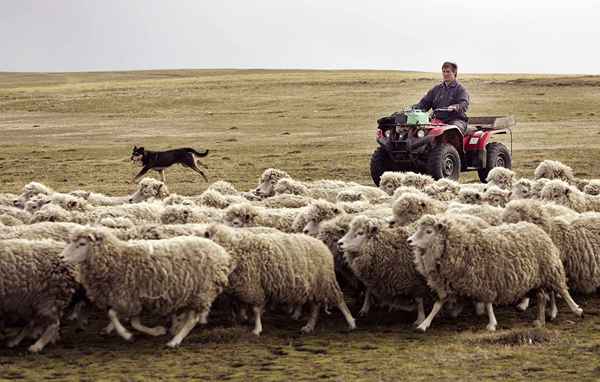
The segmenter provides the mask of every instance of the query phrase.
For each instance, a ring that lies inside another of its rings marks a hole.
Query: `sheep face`
[[[32,198],[25,203],[24,206],[25,211],[26,211],[32,214],[38,211],[45,205],[51,202],[51,201],[48,197],[48,196],[41,194],[43,195],[38,195]]]
[[[491,184],[495,185],[503,189],[510,189],[512,186],[512,181],[514,177],[514,172],[508,169],[501,167],[496,167],[491,170],[486,178],[486,181]]]
[[[407,239],[407,243],[416,250],[424,251],[431,247],[444,241],[447,233],[447,225],[443,222],[437,220],[434,216],[426,215],[419,220],[417,224],[417,231]]]
[[[460,191],[458,196],[458,200],[463,203],[468,204],[475,204],[477,205],[482,204],[482,197],[481,193],[475,190],[466,189]]]
[[[88,200],[91,194],[91,192],[82,190],[77,190],[69,192],[70,195],[78,197],[85,200]]]
[[[276,169],[272,168],[265,170],[261,176],[259,185],[254,191],[255,194],[262,197],[266,197],[273,196],[275,192],[274,189],[275,184],[281,179],[285,178],[289,178],[289,175],[284,171]]]
[[[569,203],[569,198],[571,191],[570,187],[565,183],[561,181],[550,181],[545,185],[541,191],[541,199],[543,200],[552,201],[559,204],[565,205]]]
[[[305,234],[314,237],[318,234],[320,226],[320,222],[316,222],[315,220],[310,220],[305,226],[302,231]]]
[[[129,200],[130,203],[137,203],[148,200],[154,198],[162,199],[166,198],[169,194],[167,187],[163,182],[150,178],[144,178],[140,183],[138,189],[134,194]]]
[[[77,264],[81,263],[86,260],[90,252],[92,247],[96,241],[96,237],[92,234],[87,235],[75,237],[65,248],[62,253],[62,256],[67,263],[73,264]]]
[[[258,214],[258,213],[254,207],[248,204],[237,204],[227,208],[223,219],[226,225],[236,228],[255,226],[255,220]]]
[[[534,184],[533,182],[527,179],[522,179],[513,184],[512,191],[511,199],[513,200],[524,199],[528,199],[534,196],[532,191]]]
[[[381,226],[374,220],[362,216],[358,216],[352,220],[349,231],[337,242],[339,250],[346,252],[358,252],[367,241],[378,234]]]
[[[393,172],[385,172],[381,177],[379,188],[390,196],[393,195],[395,190],[402,185],[402,174]]]
[[[503,190],[497,187],[493,186],[485,191],[484,198],[488,204],[498,207],[504,207],[510,199],[511,195],[510,191]]]

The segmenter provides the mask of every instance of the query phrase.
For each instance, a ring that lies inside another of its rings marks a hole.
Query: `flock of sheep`
[[[339,180],[297,181],[284,171],[269,168],[261,175],[257,189],[242,193],[226,181],[217,181],[199,196],[184,196],[170,193],[165,183],[145,177],[132,195],[114,197],[81,190],[61,194],[35,181],[26,185],[20,194],[0,194],[0,335],[11,348],[28,339],[35,341],[28,349],[35,353],[58,340],[63,317],[77,319],[80,326],[85,324],[86,313],[92,306],[108,314],[106,334],[113,332],[130,341],[132,329],[153,336],[172,335],[167,345],[176,348],[197,324],[206,324],[212,306],[254,323],[253,333],[259,336],[263,329],[261,317],[266,312],[281,308],[294,319],[307,318],[301,332],[313,332],[321,310],[339,309],[351,331],[356,325],[344,295],[364,298],[357,314],[365,317],[373,305],[413,312],[417,329],[425,331],[442,308],[455,317],[466,303],[472,303],[477,315],[488,314],[487,330],[496,330],[495,305],[513,305],[525,311],[532,296],[537,304],[537,326],[557,316],[556,298],[561,298],[575,315],[582,316],[582,310],[571,297],[570,292],[593,293],[600,285],[600,181],[576,179],[571,168],[555,161],[543,161],[535,170],[534,179],[518,178],[513,171],[499,167],[490,172],[486,184],[462,184],[446,179],[436,181],[424,174],[387,172],[382,176],[379,188]],[[150,327],[141,321],[149,317],[165,324]]]

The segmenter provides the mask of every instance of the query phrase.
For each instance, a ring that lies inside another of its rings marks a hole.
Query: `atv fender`
[[[432,138],[436,143],[441,142],[448,143],[455,147],[458,152],[462,156],[464,151],[463,148],[463,135],[461,131],[456,127],[449,127],[445,126],[443,127],[435,127],[430,130],[427,136]]]

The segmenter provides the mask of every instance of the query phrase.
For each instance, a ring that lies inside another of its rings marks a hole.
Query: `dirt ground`
[[[413,103],[439,80],[439,74],[383,71],[335,71],[191,70],[60,74],[0,73],[0,192],[18,193],[24,184],[35,179],[61,191],[84,189],[114,194],[130,193],[135,187],[131,180],[138,170],[129,161],[132,145],[142,145],[151,150],[187,146],[212,150],[205,162],[209,167],[209,181],[228,180],[244,191],[256,186],[259,174],[267,167],[280,167],[299,179],[337,178],[371,184],[367,165],[374,146],[376,119]],[[557,321],[548,324],[546,330],[532,330],[533,312],[517,313],[512,307],[498,308],[499,331],[492,335],[485,333],[485,319],[473,317],[470,307],[458,319],[440,318],[425,335],[412,331],[412,314],[379,312],[358,321],[358,331],[347,333],[341,315],[323,316],[314,335],[299,335],[301,324],[279,314],[267,315],[261,338],[252,337],[247,326],[234,324],[216,312],[207,328],[197,328],[177,351],[163,348],[168,339],[138,336],[131,344],[116,337],[104,338],[97,333],[107,319],[96,312],[85,332],[78,332],[68,323],[58,344],[49,347],[40,355],[28,355],[24,345],[16,349],[0,348],[0,379],[13,380],[283,380],[530,380],[600,380],[600,297],[575,296],[586,312],[583,319],[574,318],[562,303]],[[600,109],[600,76],[488,75],[460,75],[459,80],[469,89],[472,99],[471,115],[514,115],[518,122],[513,134],[513,169],[521,176],[531,176],[536,165],[543,159],[559,160],[573,167],[578,177],[600,178]],[[169,190],[183,194],[198,194],[207,187],[200,177],[179,167],[166,170]],[[462,175],[462,182],[476,181],[476,175],[472,173]]]

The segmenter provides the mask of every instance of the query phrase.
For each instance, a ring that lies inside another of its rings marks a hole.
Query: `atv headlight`
[[[387,130],[384,132],[384,136],[387,138],[389,138],[391,134],[391,130]]]
[[[416,133],[417,137],[419,138],[423,138],[425,135],[425,131],[423,129],[419,129]]]

